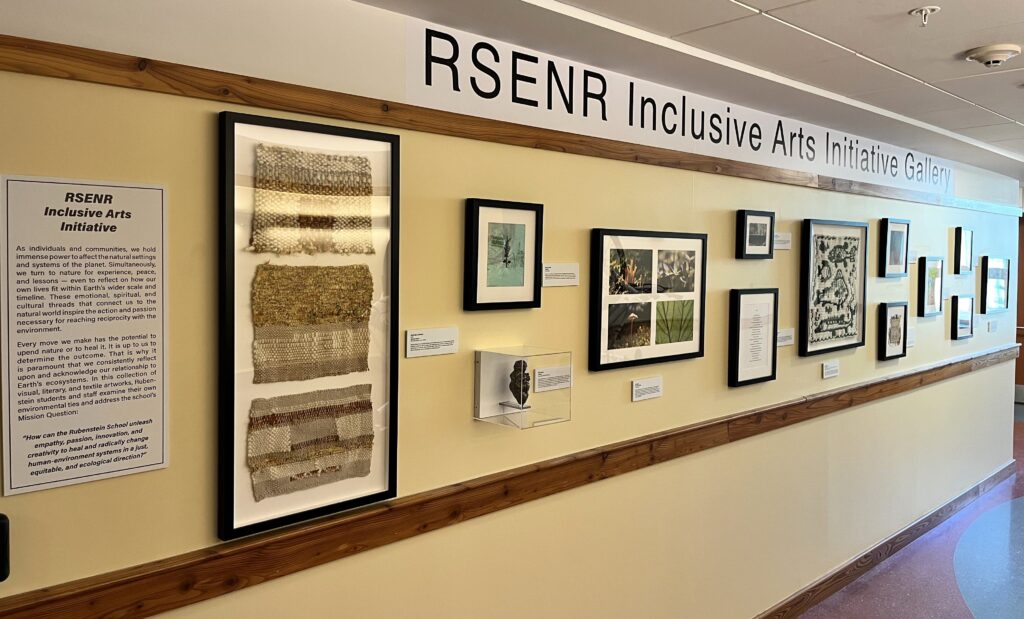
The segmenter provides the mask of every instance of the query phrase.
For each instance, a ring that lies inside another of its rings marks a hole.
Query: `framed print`
[[[222,238],[220,314],[220,385],[218,535],[226,540],[391,498],[396,495],[397,451],[399,137],[392,135],[296,121],[225,112],[220,115]]]
[[[463,309],[468,311],[498,309],[539,308],[541,303],[543,216],[543,205],[471,198],[466,200]]]
[[[909,270],[908,260],[909,246],[910,220],[883,218],[880,223],[879,268],[877,277],[896,278],[908,276]]]
[[[980,312],[984,314],[998,313],[1009,309],[1010,263],[1010,259],[983,256],[981,260],[981,289]]]
[[[774,246],[775,214],[769,211],[739,210],[737,214],[736,259],[773,259]]]
[[[908,302],[889,302],[878,304],[878,360],[882,361],[905,357],[907,353],[908,309]]]
[[[944,261],[943,257],[923,256],[918,259],[919,269],[918,276],[917,317],[927,317],[942,314],[943,304],[943,293]]]
[[[954,231],[954,246],[953,273],[958,274],[967,273],[973,271],[973,230],[962,227],[956,227]]]
[[[734,289],[730,291],[729,363],[728,385],[734,387],[774,380],[776,376],[777,361],[778,305],[778,288],[765,288],[761,289]]]
[[[868,223],[805,219],[803,223],[801,273],[801,293],[799,354],[806,357],[865,345],[866,271]]]
[[[591,240],[591,261],[589,351],[589,370],[595,371],[634,366],[703,356],[707,246],[707,234],[605,229],[593,229]]]
[[[968,339],[974,336],[974,295],[953,295],[951,298],[951,339],[956,340]]]

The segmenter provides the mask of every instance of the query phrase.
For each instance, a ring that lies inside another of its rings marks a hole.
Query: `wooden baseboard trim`
[[[788,619],[797,617],[842,589],[929,531],[936,527],[983,495],[997,485],[1015,474],[1016,462],[1011,460],[1008,464],[965,492],[872,548],[830,574],[757,616],[757,619]]]
[[[749,437],[756,436],[837,411],[910,391],[1018,358],[1019,345],[1014,344],[900,374],[700,424],[673,429],[513,469],[386,502],[358,510],[133,567],[0,599],[0,617],[7,619],[39,619],[49,617],[130,618],[147,617],[201,601],[520,504]]]
[[[270,110],[309,114],[339,120],[350,121],[518,146],[793,185],[852,194],[1019,216],[1021,209],[1013,205],[984,202],[860,182],[660,148],[482,118],[405,104],[127,55],[0,34],[0,71],[37,75],[257,107]]]

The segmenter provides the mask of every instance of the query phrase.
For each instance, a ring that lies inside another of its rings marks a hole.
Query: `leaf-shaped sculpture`
[[[518,404],[523,407],[528,399],[530,386],[530,377],[526,360],[521,359],[514,362],[513,370],[510,374],[510,379],[509,388],[515,399]]]

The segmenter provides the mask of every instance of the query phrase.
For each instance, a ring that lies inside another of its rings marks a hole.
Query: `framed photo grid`
[[[905,357],[907,353],[908,311],[908,303],[904,302],[888,302],[880,303],[878,307],[878,344],[877,359],[882,361]]]
[[[707,234],[609,229],[593,229],[591,240],[591,269],[589,351],[589,370],[599,371],[703,356],[707,246]]]
[[[226,540],[380,501],[396,496],[397,458],[399,140],[397,136],[303,122],[226,112],[220,114],[222,235],[220,325],[220,380],[218,536]]]
[[[992,314],[1009,310],[1010,268],[1011,260],[1003,258],[995,258],[988,256],[983,256],[981,260],[981,289],[980,312],[984,314]]]
[[[940,315],[943,310],[944,264],[944,258],[936,256],[921,256],[918,260],[917,305],[917,317],[927,317]]]
[[[738,210],[737,214],[736,239],[736,259],[772,259],[774,251],[775,213],[769,211],[747,210]]]
[[[910,220],[883,218],[880,222],[880,237],[878,271],[878,277],[891,278],[907,277],[909,273],[909,250]]]
[[[730,387],[735,387],[775,380],[777,368],[778,302],[779,288],[762,288],[758,289],[730,289],[729,356],[728,383]]]
[[[968,339],[974,336],[974,303],[975,299],[973,295],[953,295],[951,298],[951,339],[956,340]]]
[[[865,345],[866,305],[866,264],[868,241],[868,223],[807,219],[803,221],[800,298],[799,351],[800,356],[811,356]]]
[[[953,273],[957,274],[970,273],[973,269],[973,230],[962,227],[956,227],[954,230],[954,244]]]
[[[499,309],[539,308],[541,303],[543,220],[543,205],[536,204],[472,198],[466,200],[463,308],[468,311]]]

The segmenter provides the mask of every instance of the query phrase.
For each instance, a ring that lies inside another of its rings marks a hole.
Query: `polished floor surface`
[[[803,618],[885,619],[1024,619],[1024,467],[1024,406],[1018,404],[1015,409],[1014,438],[1014,456],[1017,462],[1017,476],[1003,482],[979,499],[860,578],[804,614]]]

